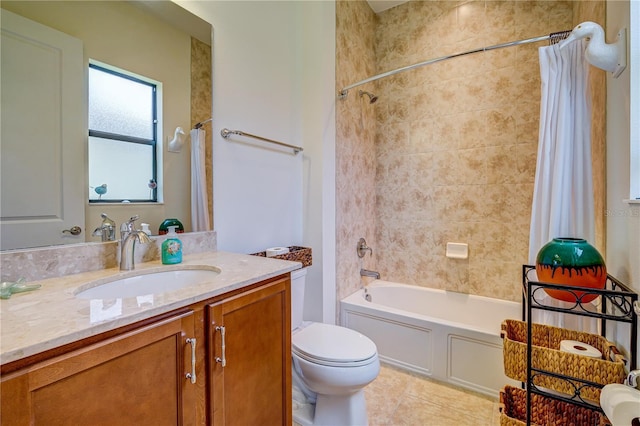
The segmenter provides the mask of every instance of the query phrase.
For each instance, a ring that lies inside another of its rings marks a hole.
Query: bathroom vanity
[[[299,263],[217,252],[187,257],[187,265],[213,265],[222,271],[209,282],[144,299],[84,300],[74,296],[92,280],[104,280],[104,274],[120,274],[116,271],[101,271],[42,281],[42,293],[23,294],[2,301],[1,425],[102,424],[203,425],[207,424],[272,425],[291,424],[291,376],[290,271],[299,267]],[[123,304],[119,315],[92,323],[92,309],[98,305],[103,312],[119,303]],[[157,270],[162,267],[157,261],[139,265],[141,269]],[[51,303],[43,303],[48,296],[54,299]],[[49,315],[48,324],[39,323]]]

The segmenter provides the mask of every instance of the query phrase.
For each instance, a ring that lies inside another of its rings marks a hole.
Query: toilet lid
[[[376,345],[369,338],[354,330],[329,324],[319,323],[313,323],[299,331],[292,336],[292,346],[294,351],[307,358],[311,358],[315,360],[329,362],[356,362],[366,360],[376,355],[377,351]]]

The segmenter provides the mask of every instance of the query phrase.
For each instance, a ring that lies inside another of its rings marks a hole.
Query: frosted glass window
[[[153,201],[154,192],[149,186],[149,182],[153,177],[153,146],[109,139],[98,138],[89,136],[89,182],[90,188],[89,197],[90,201]],[[103,195],[98,193],[104,192],[101,186],[106,184],[106,191]]]
[[[155,83],[117,71],[90,64],[89,73],[89,138],[88,142],[89,192],[89,201],[93,203],[100,202],[157,202],[157,159],[156,155],[157,121],[157,92]]]
[[[130,79],[92,66],[89,71],[89,128],[93,130],[148,139],[153,139],[153,104],[154,86]]]

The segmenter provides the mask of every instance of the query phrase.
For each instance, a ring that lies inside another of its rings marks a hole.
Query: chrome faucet
[[[126,271],[135,269],[134,258],[134,254],[135,242],[137,241],[142,244],[147,244],[151,242],[151,240],[147,234],[143,231],[134,229],[134,221],[140,218],[136,215],[131,217],[128,221],[122,224],[120,230],[121,234],[120,265],[120,270],[124,270]]]
[[[372,277],[376,279],[380,279],[380,275],[379,272],[369,270],[365,269],[361,269],[360,271],[360,275],[364,277]]]
[[[115,235],[116,225],[114,221],[109,218],[105,213],[101,213],[102,222],[100,227],[97,228],[93,231],[92,236],[101,236],[101,242],[111,241],[115,241]]]

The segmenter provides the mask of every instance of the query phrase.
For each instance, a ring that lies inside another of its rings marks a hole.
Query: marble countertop
[[[0,363],[4,364],[66,344],[202,301],[239,288],[301,268],[301,263],[255,256],[217,251],[185,256],[180,265],[162,265],[160,261],[155,261],[136,264],[136,271],[122,272],[117,268],[95,271],[32,282],[28,284],[42,284],[41,289],[12,295],[10,299],[0,300]],[[197,267],[218,268],[220,273],[205,283],[190,286],[179,290],[134,297],[113,299],[84,299],[76,297],[77,293],[89,287],[116,279],[138,274]]]

